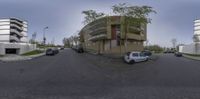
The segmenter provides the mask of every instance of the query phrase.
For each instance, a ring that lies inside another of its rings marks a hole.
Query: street
[[[123,63],[116,61],[110,61],[102,62],[101,58],[98,60],[94,58],[96,56],[85,53],[83,54],[79,54],[74,51],[70,49],[66,49],[55,56],[45,56],[41,57],[31,60],[16,62],[0,62],[0,99],[200,99],[200,62],[198,61],[187,59],[183,57],[176,57],[172,54],[167,54],[159,55],[159,58],[157,60],[134,64],[121,66]],[[108,65],[115,65],[116,63],[116,68],[113,67]]]

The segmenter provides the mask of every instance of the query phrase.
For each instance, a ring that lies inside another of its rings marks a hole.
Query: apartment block
[[[21,54],[31,50],[35,48],[35,45],[32,45],[28,43],[28,34],[27,36],[28,28],[28,23],[25,21],[20,20],[15,18],[8,18],[6,19],[0,19],[0,55],[11,54]]]
[[[83,28],[79,34],[80,36],[80,40],[82,44],[82,45],[86,51],[91,51],[102,54],[107,54],[122,55],[127,52],[132,51],[141,51],[144,49],[143,42],[146,40],[147,36],[147,25],[145,24],[136,23],[128,21],[131,19],[121,16],[107,16],[94,21],[88,24]]]

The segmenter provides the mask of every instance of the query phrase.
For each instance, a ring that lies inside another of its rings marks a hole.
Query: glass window
[[[134,57],[138,57],[139,56],[138,53],[133,53],[132,56]]]
[[[140,53],[140,56],[145,56],[145,54],[144,53]]]

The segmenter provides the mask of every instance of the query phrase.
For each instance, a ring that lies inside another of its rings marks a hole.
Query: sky
[[[47,42],[51,42],[54,38],[56,44],[62,44],[62,39],[65,37],[69,37],[76,34],[84,25],[83,23],[84,19],[84,15],[81,13],[82,11],[92,9],[98,12],[103,12],[108,14],[112,14],[111,6],[120,3],[126,3],[130,5],[147,5],[153,7],[153,9],[157,11],[157,14],[149,15],[152,20],[152,24],[148,24],[147,33],[147,38],[151,44],[157,44],[164,47],[172,47],[171,39],[176,38],[179,44],[189,44],[193,42],[192,38],[193,34],[194,20],[200,18],[200,12],[198,12],[200,8],[200,0],[0,0],[0,18],[8,18],[13,17],[28,21],[28,35],[30,39],[32,34],[35,32],[37,33],[37,40],[42,41],[43,28],[47,26],[50,28],[46,32],[47,38]]]

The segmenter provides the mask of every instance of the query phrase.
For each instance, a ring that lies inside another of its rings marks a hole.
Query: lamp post
[[[47,27],[43,28],[43,43],[45,46],[46,42],[45,31],[46,30],[50,27]]]

